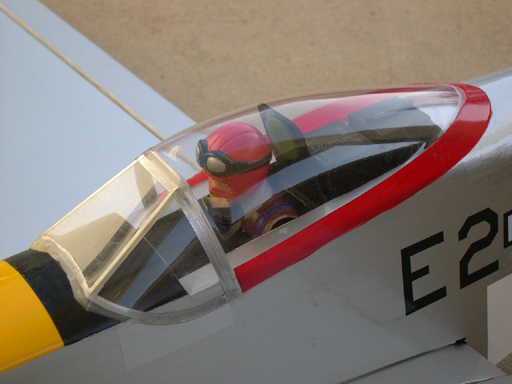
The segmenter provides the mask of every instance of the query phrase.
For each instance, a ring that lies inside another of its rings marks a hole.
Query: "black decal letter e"
[[[435,245],[442,243],[444,239],[443,231],[412,245],[401,250],[403,283],[405,304],[406,310],[406,315],[409,315],[416,311],[433,303],[447,296],[446,287],[443,287],[416,300],[414,300],[413,291],[413,281],[429,274],[429,267],[425,266],[413,272],[411,265],[411,257]]]

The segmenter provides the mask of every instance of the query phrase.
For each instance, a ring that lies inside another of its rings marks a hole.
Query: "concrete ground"
[[[209,2],[192,0],[39,0],[187,114],[198,122],[240,107],[297,93],[344,88],[425,82],[458,82],[512,66],[512,0],[419,0],[342,0],[248,1],[218,0]],[[499,365],[512,375],[512,355]]]
[[[281,1],[219,0],[213,1],[181,0],[40,0],[47,6],[196,121],[200,121],[251,104],[293,94],[330,89],[423,82],[457,82],[512,66],[512,2],[508,0],[419,0],[309,0]]]

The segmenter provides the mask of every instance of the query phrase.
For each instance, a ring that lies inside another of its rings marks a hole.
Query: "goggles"
[[[272,154],[270,153],[261,159],[254,162],[240,161],[235,160],[223,152],[216,150],[208,151],[208,144],[206,140],[202,139],[198,143],[196,150],[196,158],[199,165],[211,174],[218,177],[229,177],[238,174],[243,174],[263,167],[271,161]]]

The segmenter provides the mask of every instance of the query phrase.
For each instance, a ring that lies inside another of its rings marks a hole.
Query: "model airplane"
[[[0,295],[4,296],[3,325],[0,330],[2,382],[193,382],[292,382],[341,383],[398,362],[464,340],[476,350],[486,352],[486,287],[510,273],[512,266],[512,111],[508,105],[512,96],[512,71],[467,84],[430,84],[312,95],[267,103],[200,124],[170,138],[141,155],[134,162],[37,239],[27,251],[0,262]]]

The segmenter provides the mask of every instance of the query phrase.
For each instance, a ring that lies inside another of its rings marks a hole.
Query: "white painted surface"
[[[42,4],[35,0],[0,0],[3,5],[46,40],[107,89],[165,136],[168,137],[194,124],[195,122],[120,64]]]
[[[190,321],[180,324],[159,326],[142,324],[133,322],[127,322],[122,324],[117,327],[120,343],[126,370],[129,370],[154,360],[185,347],[217,332],[233,324],[233,317],[230,304],[225,306],[206,315]]]
[[[512,275],[509,275],[491,285],[487,288],[488,304],[488,357],[491,362],[495,364],[499,363],[505,357],[512,353],[512,334],[511,330],[512,318]]]

